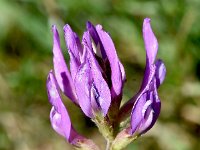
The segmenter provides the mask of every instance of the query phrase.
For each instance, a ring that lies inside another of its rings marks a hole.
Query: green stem
[[[130,128],[127,128],[123,130],[119,133],[118,134],[112,143],[111,146],[110,150],[121,150],[123,149],[129,144],[133,141],[137,139],[138,137],[138,135],[137,134],[133,135],[130,135]]]
[[[108,118],[104,117],[100,114],[95,113],[97,114],[96,115],[94,119],[93,120],[97,126],[100,132],[104,137],[106,139],[110,141],[113,141],[114,138],[113,133],[113,129],[112,125],[109,120]]]
[[[108,138],[106,146],[106,150],[110,150],[111,146],[111,143],[109,139]]]

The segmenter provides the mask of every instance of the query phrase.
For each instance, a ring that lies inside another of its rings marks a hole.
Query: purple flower
[[[166,72],[166,69],[164,64],[161,60],[157,60],[155,61],[157,53],[158,47],[158,43],[156,38],[151,28],[150,23],[150,19],[148,18],[144,20],[143,25],[143,36],[145,45],[146,53],[146,65],[145,72],[141,87],[139,93],[134,100],[135,101],[131,114],[131,130],[132,134],[136,132],[140,134],[142,134],[149,130],[155,123],[159,115],[161,105],[160,100],[158,96],[157,89],[164,80]]]
[[[70,71],[69,71],[64,59],[60,45],[60,41],[58,32],[55,25],[52,27],[53,37],[53,63],[54,67],[53,71],[50,71],[47,81],[47,87],[49,99],[52,106],[52,110],[50,116],[52,126],[56,132],[65,137],[70,143],[79,136],[75,131],[72,125],[67,111],[62,102],[61,98],[59,94],[59,89],[73,102],[78,106],[79,106],[85,115],[93,119],[99,114],[104,117],[107,115],[110,106],[112,101],[121,101],[122,90],[123,84],[125,80],[125,72],[123,67],[117,56],[115,48],[111,38],[110,38],[109,34],[104,31],[100,25],[97,25],[95,28],[89,21],[87,24],[87,29],[84,33],[82,39],[82,45],[76,33],[73,32],[69,25],[64,25],[64,35],[68,51],[70,58]]]
[[[56,132],[62,136],[64,136],[68,142],[77,147],[84,148],[87,150],[93,149],[95,150],[99,150],[99,148],[90,140],[78,134],[74,128],[73,127],[68,113],[61,99],[61,97],[59,93],[59,89],[58,84],[52,71],[50,71],[48,76],[47,79],[47,91],[49,100],[52,106],[52,108],[50,114],[50,118],[52,126],[52,127]]]
[[[54,56],[53,60],[55,77],[57,81],[60,88],[64,94],[82,109],[86,116],[93,118],[96,112],[101,112],[104,117],[107,113],[110,106],[112,100],[118,97],[122,92],[122,85],[124,81],[125,75],[123,67],[120,62],[117,56],[114,45],[109,35],[104,31],[100,25],[94,26],[88,22],[87,25],[87,30],[84,34],[82,40],[82,45],[76,33],[73,32],[69,25],[64,26],[65,39],[69,54],[70,58],[70,72],[68,69],[61,51],[59,37],[57,30],[54,25],[52,29],[54,36],[54,41],[53,52]]]
[[[53,62],[54,68],[49,74],[47,80],[47,85],[48,97],[52,107],[50,114],[50,118],[53,129],[59,134],[65,137],[67,141],[76,146],[85,149],[98,149],[98,147],[90,140],[78,134],[72,124],[68,113],[61,99],[59,92],[60,90],[73,102],[82,110],[85,115],[93,120],[99,128],[100,131],[107,140],[117,139],[112,143],[116,147],[120,143],[121,148],[129,142],[129,137],[136,137],[148,131],[155,123],[159,115],[161,104],[158,96],[157,89],[164,81],[166,70],[164,63],[160,60],[156,60],[156,58],[158,47],[158,43],[150,25],[150,18],[145,18],[143,25],[143,35],[146,52],[146,64],[144,76],[140,89],[136,95],[134,96],[120,108],[123,86],[126,80],[125,71],[117,55],[113,42],[108,33],[103,30],[101,25],[97,25],[96,27],[89,22],[87,22],[86,28],[87,28],[83,35],[81,42],[77,34],[73,32],[69,25],[64,25],[64,35],[70,59],[69,65],[70,69],[69,71],[65,62],[60,45],[60,41],[58,32],[55,25],[52,27],[53,37]],[[116,131],[118,131],[119,123],[128,116],[131,116],[130,126],[122,131],[116,136]]]
[[[143,134],[151,128],[155,123],[159,115],[161,106],[160,100],[158,96],[157,90],[159,86],[163,83],[165,77],[166,71],[166,69],[164,63],[160,60],[155,60],[156,58],[157,53],[158,49],[158,43],[156,38],[151,28],[150,23],[150,19],[146,18],[143,23],[143,36],[145,45],[146,53],[146,64],[144,76],[141,87],[138,93],[132,98],[121,108],[120,113],[120,118],[121,118],[125,117],[127,112],[131,111],[131,134],[139,134],[139,135]]]

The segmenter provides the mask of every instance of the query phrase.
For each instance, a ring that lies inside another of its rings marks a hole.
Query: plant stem
[[[110,150],[111,143],[109,139],[107,139],[106,150]]]

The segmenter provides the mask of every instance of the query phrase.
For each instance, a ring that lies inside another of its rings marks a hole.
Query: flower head
[[[87,24],[87,30],[83,35],[82,41],[82,45],[76,33],[73,32],[69,25],[64,25],[64,32],[66,44],[70,58],[70,72],[68,69],[63,56],[60,46],[59,36],[56,28],[54,25],[52,28],[54,40],[53,52],[54,56],[54,69],[55,77],[57,81],[60,88],[65,95],[80,107],[87,117],[93,118],[96,111],[101,112],[104,117],[107,113],[111,103],[111,100],[122,94],[122,89],[123,79],[125,75],[123,67],[120,62],[117,56],[114,45],[109,35],[104,31],[100,25],[97,25],[95,28],[89,21]]]
[[[64,26],[64,35],[70,59],[69,65],[70,67],[69,71],[65,62],[60,45],[60,41],[58,32],[55,25],[52,27],[53,37],[53,71],[50,71],[47,80],[47,88],[49,100],[52,106],[50,114],[50,118],[53,129],[58,133],[66,138],[68,142],[76,146],[87,149],[99,149],[93,142],[78,134],[72,124],[68,113],[61,99],[59,92],[60,90],[73,102],[81,109],[86,116],[90,118],[96,123],[104,137],[110,140],[116,139],[113,143],[117,144],[121,137],[125,139],[121,143],[122,146],[124,142],[130,141],[127,137],[135,137],[148,131],[155,123],[159,115],[161,106],[157,91],[158,87],[163,83],[166,72],[165,64],[160,60],[156,60],[156,58],[158,47],[158,43],[150,25],[150,18],[145,18],[143,25],[143,35],[146,52],[146,64],[144,76],[140,89],[137,94],[120,108],[123,86],[126,80],[124,68],[117,55],[113,42],[108,33],[104,31],[101,25],[94,26],[91,22],[87,22],[86,28],[81,41],[75,32],[71,28],[68,24]],[[116,136],[116,131],[120,122],[128,115],[131,117],[130,127],[121,132]]]
[[[82,39],[82,43],[77,35],[71,28],[69,25],[65,25],[63,29],[67,48],[70,58],[69,66],[71,67],[69,71],[65,62],[60,45],[60,40],[58,32],[56,26],[52,26],[53,38],[53,64],[54,66],[53,71],[50,71],[47,81],[47,87],[48,95],[52,108],[50,115],[51,122],[52,126],[56,132],[65,137],[70,143],[75,139],[85,139],[77,134],[71,123],[70,118],[66,109],[62,102],[61,97],[58,90],[60,90],[73,102],[80,107],[84,114],[92,119],[93,119],[98,115],[105,117],[107,114],[112,101],[116,100],[120,101],[120,98],[122,94],[122,86],[125,80],[125,74],[124,69],[121,63],[118,58],[113,42],[108,33],[105,32],[100,25],[94,26],[89,22],[87,24],[87,29],[84,33]]]

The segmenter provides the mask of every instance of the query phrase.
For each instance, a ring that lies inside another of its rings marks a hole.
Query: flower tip
[[[103,29],[102,25],[98,24],[96,26],[97,31],[98,30],[103,30]]]
[[[89,29],[94,25],[89,21],[87,21],[86,25],[87,29]]]
[[[50,80],[53,74],[53,70],[50,70],[47,77],[47,82]]]
[[[52,29],[54,41],[55,40],[60,37],[59,36],[59,35],[56,25],[52,25]]]
[[[150,18],[145,18],[143,24],[143,37],[145,45],[146,52],[147,54],[147,58],[150,64],[154,63],[155,58],[156,58],[158,47],[158,42],[152,30],[150,22],[151,21]]]
[[[55,32],[57,30],[56,25],[52,25],[51,29],[52,27],[52,32]]]
[[[146,18],[145,17],[144,22],[148,23],[152,20],[150,18]]]
[[[64,33],[70,30],[71,30],[71,28],[69,24],[67,24],[63,27]]]
[[[152,28],[150,26],[151,19],[149,18],[145,18],[143,22],[143,30],[148,30],[148,28]]]

